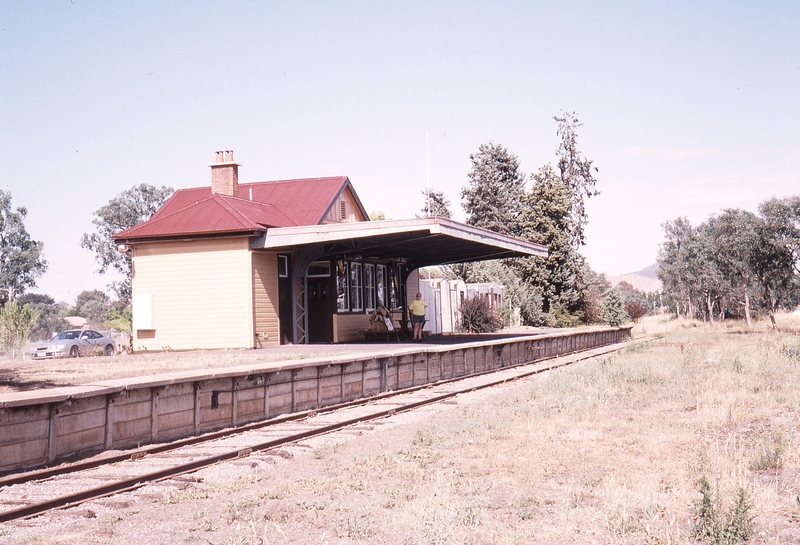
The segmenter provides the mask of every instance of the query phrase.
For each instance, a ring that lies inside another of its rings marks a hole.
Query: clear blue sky
[[[41,242],[50,267],[34,290],[70,302],[84,289],[104,288],[113,278],[97,275],[93,256],[78,245],[81,234],[92,231],[93,212],[122,191],[142,182],[179,188],[210,184],[209,168],[216,148],[234,149],[242,181],[348,174],[368,210],[382,210],[392,219],[410,218],[421,209],[426,181],[426,133],[429,139],[431,187],[444,191],[461,220],[460,193],[470,166],[469,156],[484,142],[500,143],[518,156],[527,174],[554,160],[557,141],[553,116],[565,110],[579,113],[579,147],[597,165],[600,196],[590,199],[586,254],[593,269],[611,274],[633,272],[655,262],[664,221],[687,215],[695,224],[727,207],[754,209],[764,198],[800,194],[800,3],[796,2],[283,2],[113,2],[64,0],[0,2],[0,188],[12,192],[14,205],[28,207],[27,229]]]

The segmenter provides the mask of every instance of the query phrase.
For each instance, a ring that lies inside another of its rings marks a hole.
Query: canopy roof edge
[[[270,228],[262,236],[254,238],[251,243],[251,249],[278,250],[323,243],[328,249],[328,253],[366,252],[364,257],[387,258],[404,258],[418,266],[528,256],[547,256],[547,247],[542,245],[443,218],[423,218],[419,219],[340,223],[306,226]]]

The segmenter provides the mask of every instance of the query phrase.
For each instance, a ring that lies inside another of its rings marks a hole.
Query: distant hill
[[[660,291],[662,288],[662,281],[657,277],[658,264],[655,263],[637,272],[616,276],[609,276],[608,280],[615,286],[623,281],[627,282],[640,291],[647,292]]]

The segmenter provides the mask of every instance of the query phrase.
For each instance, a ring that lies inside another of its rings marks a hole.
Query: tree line
[[[630,317],[641,317],[648,307],[645,294],[634,289],[614,290],[604,276],[593,271],[580,251],[585,242],[585,230],[588,220],[585,204],[587,199],[599,195],[593,161],[584,157],[578,146],[578,128],[582,125],[575,112],[554,116],[558,141],[554,164],[546,164],[528,178],[521,170],[518,157],[502,145],[491,142],[479,146],[478,152],[470,155],[471,167],[461,194],[466,223],[548,246],[548,256],[455,265],[440,270],[441,275],[461,278],[467,282],[497,281],[505,286],[504,297],[511,307],[519,308],[522,320],[526,325],[567,327],[585,323],[603,322],[615,325],[623,323]],[[423,190],[425,201],[421,215],[451,218],[450,203],[440,190]]]
[[[773,198],[759,204],[757,213],[739,209],[728,209],[695,227],[685,217],[664,223],[665,240],[661,245],[658,258],[659,276],[663,280],[664,292],[676,313],[690,319],[696,318],[711,321],[733,318],[745,319],[749,327],[755,314],[768,314],[773,328],[777,327],[774,313],[780,308],[794,308],[800,301],[800,197]]]

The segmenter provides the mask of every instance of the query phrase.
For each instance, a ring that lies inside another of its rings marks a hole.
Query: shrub
[[[636,324],[643,317],[647,314],[647,309],[638,302],[639,301],[630,300],[626,302],[624,307],[626,312],[632,321],[633,320]]]
[[[733,505],[727,513],[722,512],[719,498],[713,491],[706,475],[702,475],[697,482],[701,497],[700,501],[696,504],[696,517],[693,532],[694,537],[699,540],[706,540],[713,545],[737,545],[745,542],[749,537],[752,531],[752,517],[750,513],[751,505],[748,500],[746,490],[741,487],[737,487],[737,496]]]
[[[612,289],[607,292],[602,301],[601,306],[601,320],[613,327],[619,326],[625,323],[629,318],[625,310],[623,298],[621,294],[616,289]]]
[[[21,348],[27,341],[34,326],[39,318],[39,312],[27,305],[21,305],[14,301],[7,301],[4,306],[0,307],[0,344],[2,348],[11,359],[15,359]]]
[[[492,309],[491,309],[487,300],[479,296],[475,296],[464,301],[461,308],[461,325],[462,331],[469,333],[482,333],[495,332],[503,327],[503,320],[501,316]]]
[[[581,311],[571,312],[563,305],[557,305],[552,308],[550,313],[551,317],[550,324],[558,328],[567,328],[578,327],[581,323],[583,321],[584,315]]]
[[[752,462],[750,468],[756,471],[761,471],[778,470],[783,468],[783,455],[785,448],[785,441],[780,435],[775,440],[762,446],[759,457]]]

